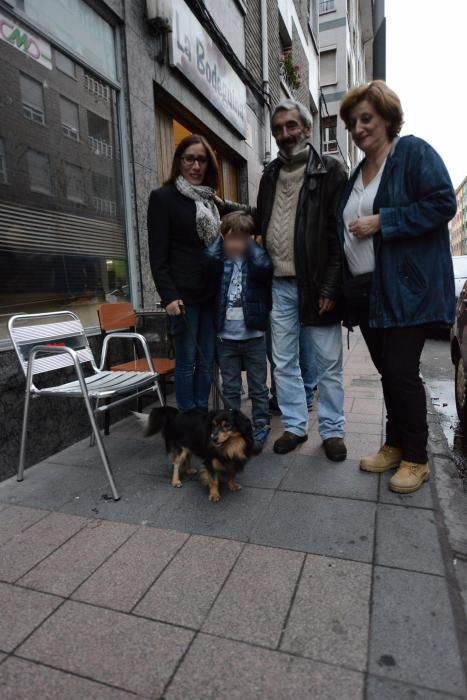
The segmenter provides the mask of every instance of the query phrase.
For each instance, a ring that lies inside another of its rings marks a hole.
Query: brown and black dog
[[[182,487],[180,475],[181,469],[187,474],[197,473],[191,466],[191,456],[195,455],[203,461],[203,466],[200,472],[200,480],[209,488],[209,500],[214,503],[220,500],[219,481],[221,476],[225,476],[230,491],[239,491],[241,487],[236,480],[237,475],[244,467],[252,455],[254,442],[251,422],[244,414],[236,410],[215,410],[208,412],[197,409],[181,412],[172,407],[159,407],[153,409],[149,415],[135,414],[141,421],[146,423],[146,436],[161,433],[164,437],[167,453],[172,455],[172,486]]]

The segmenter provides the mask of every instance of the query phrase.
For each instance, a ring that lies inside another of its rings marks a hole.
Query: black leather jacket
[[[342,289],[342,260],[337,231],[336,215],[340,199],[348,177],[344,167],[335,157],[321,156],[310,146],[310,154],[305,172],[304,182],[299,196],[295,226],[295,245],[294,249],[296,277],[299,293],[299,304],[300,320],[303,325],[312,325],[321,326],[334,324],[342,319],[341,301]],[[273,206],[278,175],[281,164],[280,159],[275,159],[265,169],[260,183],[255,215],[258,231],[267,249],[267,232]],[[336,308],[331,312],[319,316],[319,300],[321,296],[336,300]]]

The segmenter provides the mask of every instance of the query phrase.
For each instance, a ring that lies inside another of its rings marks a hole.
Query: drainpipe
[[[263,164],[267,165],[271,158],[271,144],[270,121],[270,98],[269,75],[269,58],[268,54],[269,50],[268,41],[268,23],[267,0],[261,0],[261,23],[262,45],[262,67],[263,83],[264,105],[263,109],[264,131],[264,151]]]

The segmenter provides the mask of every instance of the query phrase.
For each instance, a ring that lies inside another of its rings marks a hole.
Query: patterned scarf
[[[213,188],[206,186],[199,186],[191,185],[183,176],[179,175],[175,181],[175,185],[178,191],[183,195],[195,201],[196,209],[196,227],[199,238],[207,248],[218,236],[220,229],[220,215],[214,200],[215,192]]]

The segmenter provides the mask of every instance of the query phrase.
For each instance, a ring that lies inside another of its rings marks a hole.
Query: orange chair
[[[99,305],[98,310],[98,316],[102,334],[105,335],[114,331],[120,331],[135,330],[137,323],[136,315],[133,310],[131,303],[127,302],[120,302],[118,303],[108,303]],[[175,368],[175,359],[163,357],[152,357],[152,363],[161,380],[161,387],[166,401],[166,378],[174,374]],[[147,371],[148,365],[146,359],[137,357],[137,347],[133,342],[134,359],[123,363],[119,363],[108,367],[109,370],[118,371]],[[106,421],[105,434],[108,434],[108,411],[105,415]]]

